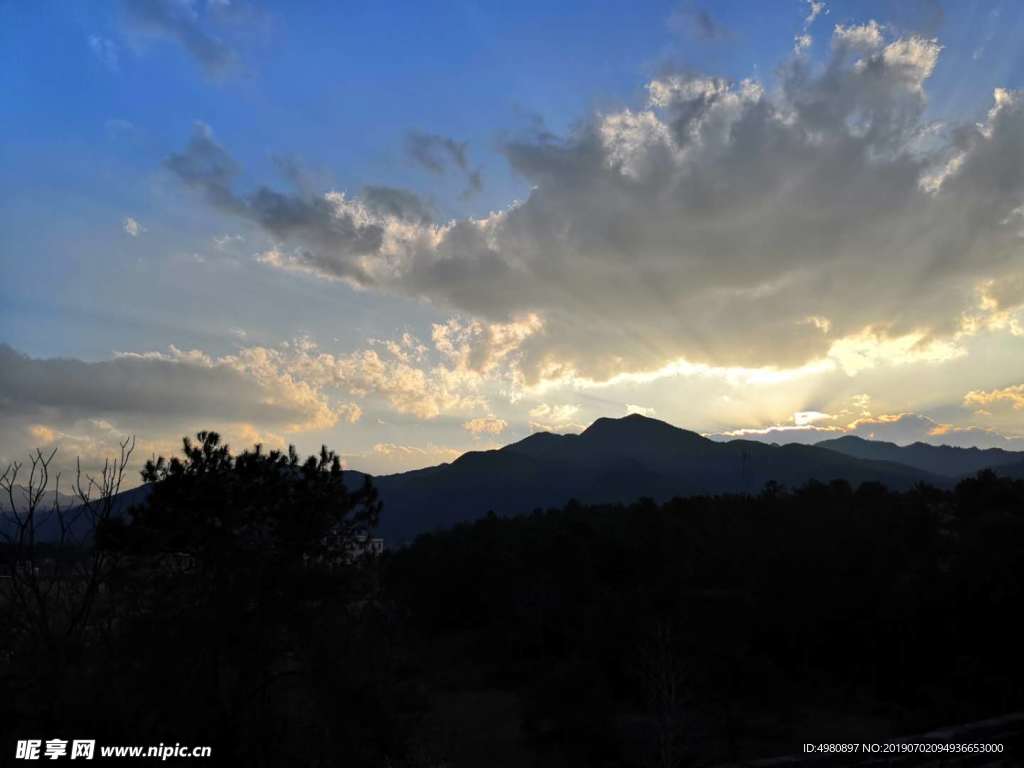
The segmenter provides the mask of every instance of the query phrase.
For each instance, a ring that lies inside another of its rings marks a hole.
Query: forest
[[[211,744],[214,756],[197,764],[272,766],[657,766],[710,765],[796,753],[806,741],[877,741],[1002,715],[1024,709],[1024,658],[1019,616],[1024,590],[1024,481],[982,471],[945,491],[922,484],[898,493],[876,483],[812,482],[793,489],[770,482],[756,493],[649,501],[637,486],[635,503],[524,510],[421,535],[412,544],[375,555],[361,546],[386,514],[369,479],[350,489],[337,456],[326,450],[303,461],[296,453],[252,449],[234,456],[214,433],[200,433],[176,459],[148,461],[142,476],[153,490],[123,515],[112,507],[127,460],[80,487],[91,534],[42,543],[31,535],[45,499],[5,528],[0,593],[0,722],[6,751],[23,738],[88,738],[115,744]]]

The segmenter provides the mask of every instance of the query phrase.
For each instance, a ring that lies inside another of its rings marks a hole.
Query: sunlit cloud
[[[838,367],[852,376],[876,366],[947,362],[961,355],[963,333],[977,333],[977,282],[1005,285],[1021,274],[1019,226],[1014,216],[1024,192],[1024,108],[1017,93],[998,88],[987,114],[946,122],[940,132],[926,119],[927,85],[942,52],[942,43],[873,21],[835,25],[825,62],[797,58],[781,65],[779,87],[698,74],[668,73],[647,83],[648,102],[595,113],[564,138],[546,135],[509,142],[502,149],[512,168],[532,185],[528,198],[489,215],[435,223],[422,199],[407,190],[330,191],[320,196],[285,193],[265,187],[241,191],[242,169],[206,126],[199,126],[189,146],[168,158],[166,167],[223,213],[253,222],[277,242],[262,258],[270,266],[348,283],[360,290],[418,298],[492,328],[531,320],[529,335],[516,337],[518,374],[526,387],[611,384],[681,375],[709,375],[760,382],[808,376]],[[440,139],[423,144],[433,152],[457,164],[463,146]],[[807,27],[826,10],[816,2],[808,8]]]
[[[463,423],[463,428],[475,435],[488,434],[493,435],[497,435],[503,432],[508,426],[508,422],[502,419],[491,417],[477,417]]]
[[[139,236],[139,235],[146,230],[141,226],[137,220],[132,217],[128,216],[123,219],[122,226],[125,233],[134,238]]]
[[[654,417],[657,411],[652,407],[648,407],[635,404],[625,404],[625,410],[627,414],[635,414],[650,417]]]
[[[1010,406],[1015,410],[1024,410],[1024,384],[1008,386],[1003,388],[986,391],[973,390],[968,392],[964,397],[964,404],[968,406],[981,407],[988,407],[998,404],[1005,404]]]

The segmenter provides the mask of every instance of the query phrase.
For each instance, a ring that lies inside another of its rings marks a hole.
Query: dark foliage
[[[895,494],[878,485],[810,484],[791,492],[770,484],[761,495],[677,499],[663,505],[642,501],[629,506],[580,506],[506,519],[493,517],[422,538],[391,557],[386,571],[388,592],[404,607],[434,658],[437,685],[513,690],[518,696],[525,741],[557,764],[677,764],[686,759],[716,760],[795,752],[805,740],[869,740],[989,717],[1024,707],[1024,657],[1018,613],[1024,593],[1024,484],[983,472],[947,493],[924,486]],[[654,748],[669,736],[674,747],[671,760]],[[448,647],[459,649],[459,656],[443,656]]]
[[[121,518],[114,518],[100,533],[100,547],[124,549],[145,554],[185,552],[210,565],[225,565],[225,558],[234,559],[250,553],[259,560],[290,561],[303,558],[328,556],[329,544],[364,534],[377,524],[380,508],[375,490],[367,477],[362,487],[353,492],[346,488],[339,458],[324,447],[319,454],[301,462],[294,448],[266,453],[258,446],[235,457],[214,432],[199,432],[197,445],[188,438],[183,439],[183,458],[148,460],[142,473],[142,480],[153,485],[146,502],[130,511],[130,526]]]

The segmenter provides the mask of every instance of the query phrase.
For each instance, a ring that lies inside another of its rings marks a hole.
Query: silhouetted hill
[[[39,505],[47,509],[57,503],[64,509],[68,509],[77,505],[78,501],[77,497],[69,493],[49,489],[39,500]],[[13,490],[14,509],[22,514],[26,509],[28,504],[28,489],[21,485],[16,485]],[[11,501],[6,493],[0,493],[0,513],[8,513],[11,509]]]
[[[769,480],[793,488],[814,480],[826,483],[840,478],[855,487],[864,482],[879,482],[894,490],[907,489],[919,482],[950,488],[954,479],[993,466],[1001,476],[1024,477],[1024,454],[992,449],[986,450],[937,447],[918,443],[904,447],[850,436],[813,445],[796,444],[778,445],[746,440],[719,442],[655,419],[633,414],[619,419],[599,418],[578,436],[537,433],[497,450],[468,452],[451,463],[373,478],[384,504],[379,532],[391,546],[412,540],[417,534],[484,517],[489,510],[501,515],[523,514],[538,508],[561,507],[571,498],[589,504],[631,502],[644,496],[661,502],[677,496],[759,492]],[[120,494],[115,503],[115,515],[144,499],[149,488],[142,486]],[[361,485],[365,473],[351,470],[345,473],[347,486]]]
[[[817,443],[816,447],[829,449],[857,458],[895,462],[936,474],[954,478],[971,475],[985,468],[998,469],[1014,464],[1024,464],[1024,453],[1009,451],[997,448],[986,449],[939,446],[918,442],[905,446],[901,446],[888,442],[866,440],[856,436],[850,435]]]
[[[793,444],[781,446],[741,440],[720,443],[660,421],[635,414],[620,419],[600,418],[579,435],[536,434],[497,450],[467,453],[451,463],[405,473],[374,478],[384,504],[380,533],[392,544],[408,540],[425,531],[481,517],[491,510],[498,514],[517,514],[564,504],[571,498],[587,503],[628,502],[642,496],[664,501],[675,496],[759,491],[769,480],[793,487],[814,479],[825,483],[840,478],[855,486],[865,482],[880,482],[893,489],[905,489],[918,482],[949,484],[936,474],[892,462],[858,458],[827,448]]]
[[[60,536],[60,520],[53,510],[53,502],[58,500],[67,527],[66,534],[70,539],[78,539],[88,536],[91,529],[91,521],[82,506],[80,500],[76,495],[65,493],[55,494],[51,491],[40,501],[35,521],[35,535],[39,541],[56,541]],[[150,486],[144,484],[121,492],[112,498],[111,514],[115,516],[124,515],[132,506],[143,502],[150,493]],[[10,503],[6,498],[0,501],[0,533],[12,533],[15,529],[15,522],[10,513]],[[21,497],[15,497],[18,511],[24,514],[26,498],[24,492]]]

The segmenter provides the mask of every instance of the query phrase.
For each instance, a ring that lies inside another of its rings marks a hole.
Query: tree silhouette
[[[185,437],[181,457],[148,460],[141,474],[151,489],[147,497],[124,517],[109,520],[97,537],[99,548],[121,553],[130,566],[111,588],[118,605],[124,663],[145,672],[135,686],[154,714],[195,738],[217,744],[218,752],[252,765],[271,764],[302,748],[295,740],[303,728],[326,728],[319,720],[335,703],[320,696],[339,696],[339,688],[322,688],[322,681],[339,675],[333,666],[345,657],[340,638],[354,631],[354,609],[373,597],[372,567],[353,561],[348,553],[375,527],[382,506],[368,477],[348,489],[339,457],[325,448],[302,462],[295,450],[265,452],[260,445],[234,456],[216,432],[199,432],[194,440]],[[352,755],[329,739],[311,746],[322,750],[330,743],[337,759]],[[287,705],[294,698],[305,703],[298,710]]]
[[[231,561],[252,557],[262,562],[272,560],[323,564],[338,561],[352,542],[369,534],[378,521],[381,505],[368,475],[355,490],[345,485],[339,456],[322,446],[320,453],[301,462],[293,445],[286,451],[263,451],[261,444],[234,457],[216,432],[199,432],[195,440],[183,438],[183,458],[147,460],[141,476],[153,489],[144,503],[130,510],[130,522],[115,519],[102,533],[102,545],[111,548],[125,548],[140,554],[187,554],[202,564],[222,566]]]

